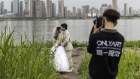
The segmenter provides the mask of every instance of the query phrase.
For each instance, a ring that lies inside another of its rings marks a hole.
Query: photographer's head
[[[64,24],[61,24],[61,30],[63,31],[67,30],[68,25],[66,23],[62,23]]]
[[[106,10],[103,14],[103,23],[105,26],[105,28],[109,29],[113,29],[114,27],[115,26],[116,26],[118,18],[119,20],[120,18],[120,13],[115,10],[111,9]]]

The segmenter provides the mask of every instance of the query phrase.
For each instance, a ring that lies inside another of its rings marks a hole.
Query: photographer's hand
[[[95,33],[101,30],[103,28],[101,27],[99,28],[94,28],[94,33]]]

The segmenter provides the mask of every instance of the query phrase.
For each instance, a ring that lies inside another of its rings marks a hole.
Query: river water
[[[4,32],[5,26],[6,24],[7,29],[7,33],[9,33],[8,29],[13,30],[15,27],[14,38],[17,42],[20,41],[21,36],[22,34],[24,38],[26,34],[30,41],[31,39],[32,41],[33,33],[35,33],[35,40],[38,41],[42,39],[44,36],[44,40],[49,40],[53,38],[53,31],[55,27],[59,26],[63,23],[67,23],[68,25],[68,29],[71,35],[71,39],[74,41],[76,40],[80,42],[84,41],[88,41],[89,36],[91,29],[93,25],[93,20],[91,19],[80,19],[76,20],[78,19],[74,20],[12,20],[4,21],[0,22],[0,33],[3,32]],[[115,27],[125,38],[125,39],[129,41],[140,40],[140,19],[121,19],[120,21],[119,19],[117,26]]]

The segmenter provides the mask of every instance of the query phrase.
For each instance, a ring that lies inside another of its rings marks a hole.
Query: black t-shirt
[[[122,50],[124,42],[124,38],[120,33],[115,30],[112,30],[106,29],[104,30],[92,35],[89,41],[89,44],[87,48],[87,51],[92,54],[92,56],[89,66],[89,75],[94,79],[115,79],[117,75],[118,71],[118,65],[122,54]]]

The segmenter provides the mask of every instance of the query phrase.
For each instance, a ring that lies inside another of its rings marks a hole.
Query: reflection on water
[[[8,30],[11,29],[12,31],[15,27],[16,29],[14,36],[14,37],[16,41],[19,41],[21,37],[22,34],[24,38],[25,36],[25,35],[30,39],[28,40],[32,40],[33,33],[35,33],[35,40],[39,41],[43,36],[45,40],[49,40],[52,39],[53,35],[53,29],[58,26],[59,26],[63,23],[67,23],[68,25],[68,29],[71,35],[72,40],[76,40],[80,42],[83,41],[88,41],[89,34],[93,25],[92,20],[89,20],[86,19],[82,20],[31,20],[25,21],[27,20],[13,21],[6,21],[0,22],[0,33],[3,32],[4,32],[5,25],[7,25]],[[121,19],[120,21],[119,19],[118,26],[117,24],[116,28],[123,36],[124,34],[125,39],[128,40],[140,40],[140,26],[139,28],[140,23],[140,19],[129,19],[125,20]],[[6,32],[8,33],[10,32]]]
[[[140,25],[139,27],[140,23],[140,19],[129,19],[125,20],[120,20],[116,28],[120,33],[124,35],[125,39],[129,41],[140,40]]]

